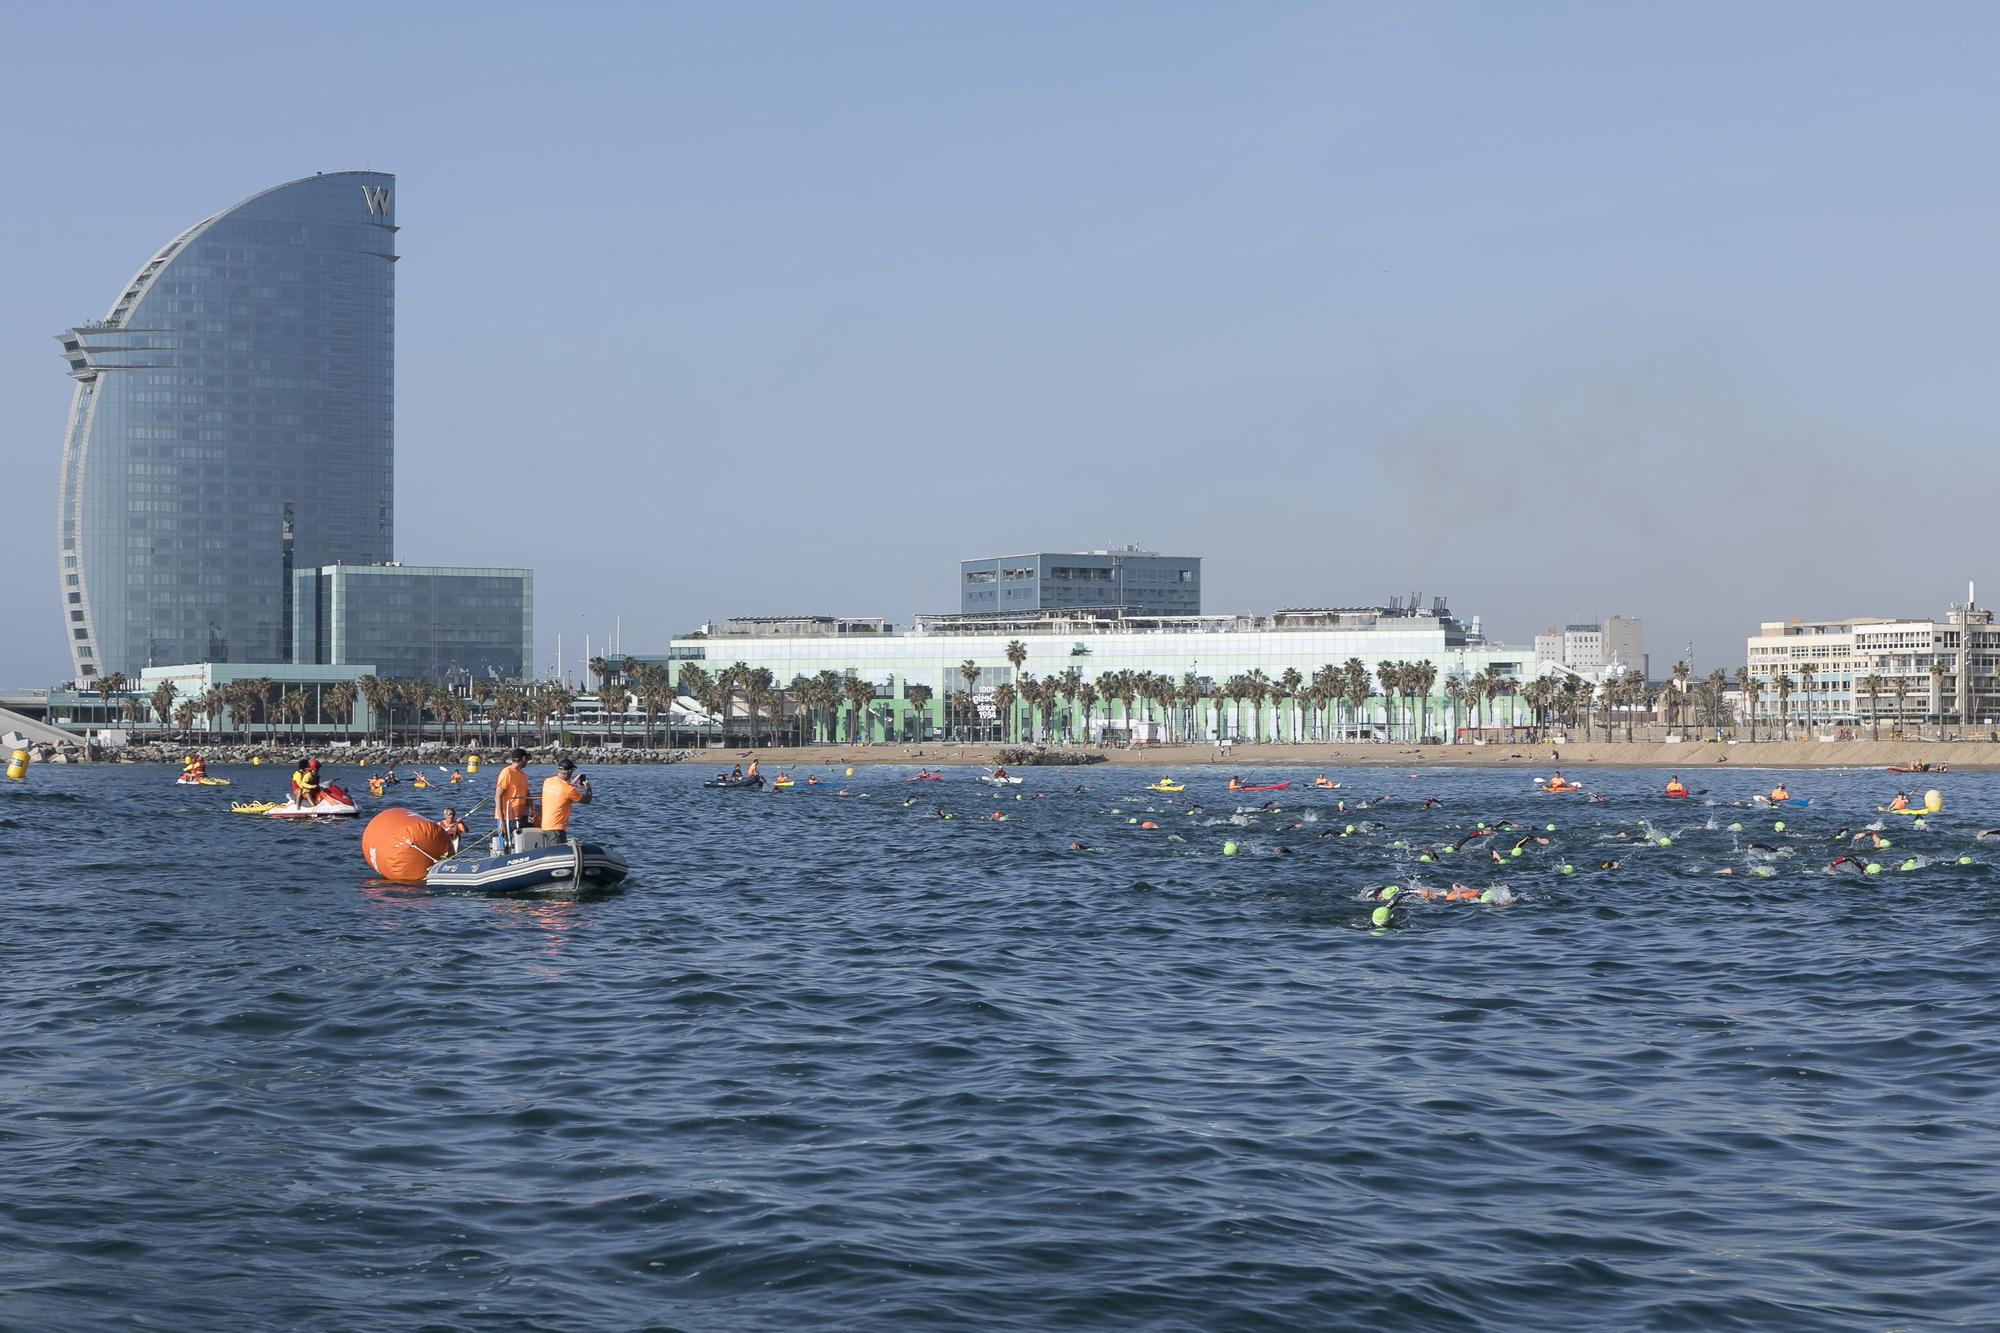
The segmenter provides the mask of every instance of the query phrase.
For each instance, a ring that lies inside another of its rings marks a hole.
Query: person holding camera
[[[540,829],[567,835],[572,806],[591,803],[592,793],[587,777],[577,774],[573,761],[566,757],[559,761],[556,774],[545,779],[542,789],[540,807]]]

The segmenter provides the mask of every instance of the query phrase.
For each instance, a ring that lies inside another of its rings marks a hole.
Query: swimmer
[[[1868,841],[1871,847],[1878,850],[1891,845],[1889,841],[1882,837],[1880,833],[1870,830],[1866,830],[1853,836],[1852,842]]]
[[[1777,849],[1768,845],[1755,842],[1751,842],[1745,845],[1745,852],[1770,854],[1775,856]]]
[[[1830,862],[1827,868],[1827,873],[1838,874],[1865,875],[1866,871],[1865,863],[1857,858],[1846,856],[1841,856]]]
[[[1621,868],[1621,862],[1617,859],[1605,861],[1600,863],[1600,870],[1616,870]]]
[[[1983,840],[1989,837],[2000,837],[2000,828],[1994,829],[1983,829],[1978,831],[1975,835],[1977,839]]]
[[[1077,840],[1073,840],[1067,844],[1066,850],[1074,852],[1086,851],[1090,850],[1089,846]]]
[[[1419,808],[1422,812],[1441,807],[1443,803],[1437,798],[1433,796],[1425,799]]]
[[[1494,835],[1495,829],[1482,829],[1470,833],[1451,846],[1453,851],[1462,851],[1468,844]]]
[[[1844,840],[1848,837],[1850,830],[1849,826],[1841,826],[1828,840],[1832,842],[1839,842]]]
[[[1279,856],[1286,856],[1291,855],[1290,849],[1280,844],[1273,849],[1272,855]]]

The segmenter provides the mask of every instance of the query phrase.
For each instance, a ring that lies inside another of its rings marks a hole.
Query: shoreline
[[[1226,755],[1211,743],[1163,745],[1131,749],[1053,747],[1041,752],[1055,762],[1017,764],[1019,768],[1130,766],[1171,770],[1203,768],[1470,767],[1638,767],[1695,771],[1720,765],[1774,769],[1881,768],[1919,762],[1956,771],[2000,771],[2000,744],[1977,741],[1866,741],[1826,742],[1793,740],[1726,743],[1712,741],[1550,744],[1426,745],[1353,742],[1233,745]],[[1000,751],[1018,751],[1018,746],[929,742],[921,745],[890,744],[708,749],[674,752],[546,746],[529,747],[533,763],[546,764],[563,752],[597,765],[686,763],[698,767],[735,764],[754,756],[766,770],[860,766],[994,766]],[[373,747],[356,754],[306,747],[330,768],[382,769],[394,764],[462,768],[467,754],[477,750],[484,766],[500,765],[511,746],[470,746],[419,750]],[[248,765],[253,755],[289,769],[302,748],[282,746],[150,747],[132,755],[107,757],[95,763],[179,765],[182,755],[199,748],[213,765]]]

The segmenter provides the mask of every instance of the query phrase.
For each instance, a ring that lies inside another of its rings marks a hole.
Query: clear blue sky
[[[1937,612],[1977,577],[2000,603],[1993,359],[2000,281],[2000,178],[1994,170],[2000,12],[1988,5],[1142,5],[92,6],[8,5],[0,19],[0,685],[44,684],[67,675],[54,570],[56,473],[70,390],[50,334],[102,313],[137,265],[181,228],[262,188],[318,170],[370,167],[399,174],[398,551],[408,561],[535,566],[544,661],[623,616],[626,649],[643,652],[710,615],[812,611],[892,616],[954,607],[957,557],[1122,541],[1205,555],[1208,610],[1372,601],[1420,587],[1520,642],[1546,622],[1642,615],[1657,674],[1692,636],[1699,666],[1737,664],[1759,618]]]

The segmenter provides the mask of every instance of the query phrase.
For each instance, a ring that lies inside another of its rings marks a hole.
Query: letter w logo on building
[[[365,184],[360,187],[370,215],[386,215],[389,207],[392,192],[390,187],[382,186],[370,186]]]

